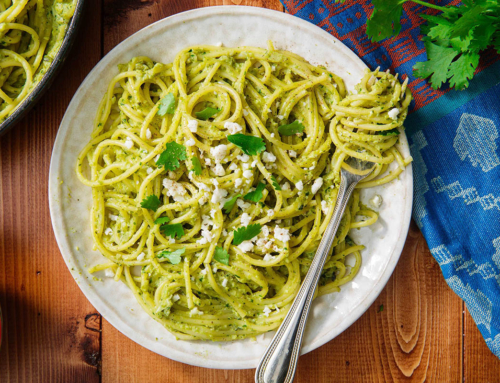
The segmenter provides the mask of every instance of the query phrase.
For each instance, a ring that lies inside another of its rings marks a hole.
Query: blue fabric
[[[425,51],[419,38],[420,13],[436,14],[436,12],[411,3],[405,3],[402,33],[395,38],[372,44],[366,35],[366,21],[373,9],[368,0],[354,1],[338,4],[331,0],[282,0],[288,12],[316,24],[334,35],[361,57],[370,68],[391,69],[409,78],[409,86],[415,98],[405,125],[414,162],[414,202],[413,217],[422,231],[433,255],[438,262],[448,285],[463,299],[490,349],[496,356],[500,357],[500,97],[500,57],[493,51],[484,52],[478,73],[467,90],[460,92],[447,89],[437,91],[432,89],[426,81],[415,78],[412,73],[413,63],[425,60]],[[451,1],[435,1],[442,6]]]

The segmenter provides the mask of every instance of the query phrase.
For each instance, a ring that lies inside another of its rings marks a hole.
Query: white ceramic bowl
[[[190,45],[223,42],[225,46],[266,46],[267,40],[273,40],[277,49],[286,49],[302,56],[314,64],[325,65],[343,78],[348,88],[352,88],[361,77],[366,67],[360,59],[339,41],[321,29],[307,22],[286,14],[259,8],[223,6],[200,9],[183,13],[164,19],[141,30],[117,46],[98,63],[82,84],[71,102],[61,123],[53,152],[50,170],[49,189],[50,209],[54,231],[63,257],[80,288],[97,310],[116,328],[134,341],[155,352],[180,362],[210,368],[238,369],[255,367],[273,334],[258,337],[257,341],[247,340],[226,343],[178,341],[165,329],[145,313],[125,285],[108,278],[95,282],[86,270],[90,266],[104,261],[103,256],[92,250],[89,220],[91,201],[91,190],[78,182],[74,169],[77,155],[88,141],[92,128],[91,122],[107,85],[117,71],[117,64],[127,62],[134,56],[145,55],[164,63],[171,62],[178,51]],[[410,165],[398,179],[388,185],[362,191],[362,198],[365,202],[375,194],[380,194],[384,199],[378,222],[371,227],[353,231],[351,235],[367,248],[362,252],[363,264],[354,281],[344,286],[340,293],[323,296],[314,302],[304,340],[302,352],[306,353],[333,339],[361,316],[377,297],[393,272],[403,247],[410,222],[412,194],[412,171]],[[409,155],[408,145],[404,133],[401,137],[401,149],[404,155]]]

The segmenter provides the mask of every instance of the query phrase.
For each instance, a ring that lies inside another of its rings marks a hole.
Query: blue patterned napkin
[[[401,74],[403,79],[409,76],[409,85],[415,98],[405,125],[414,162],[414,200],[413,217],[424,234],[432,254],[439,263],[448,285],[463,299],[490,349],[496,356],[500,357],[500,118],[500,57],[493,51],[483,53],[477,74],[466,91],[433,90],[426,81],[413,77],[412,68],[415,62],[425,60],[425,49],[419,38],[419,26],[423,21],[418,15],[429,10],[413,3],[406,3],[402,18],[402,31],[397,37],[372,44],[366,34],[366,22],[372,8],[368,0],[360,0],[337,4],[332,0],[281,0],[288,12],[316,24],[336,37],[357,54],[372,70],[379,66],[383,70],[390,69]],[[451,1],[436,1],[443,6]]]

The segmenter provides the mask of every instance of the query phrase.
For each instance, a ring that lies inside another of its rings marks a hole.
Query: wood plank
[[[5,322],[5,336],[0,353],[0,381],[5,382],[98,382],[100,377],[97,373],[100,361],[100,318],[79,289],[64,264],[53,235],[48,206],[48,172],[52,147],[60,121],[71,98],[85,76],[99,60],[101,47],[100,24],[100,0],[90,0],[78,38],[69,58],[49,91],[27,117],[0,139],[0,301]],[[91,21],[97,21],[97,28]]]
[[[485,342],[473,319],[467,310],[465,310],[464,343],[464,382],[471,383],[481,383],[488,382],[492,383],[500,381],[500,360],[490,351]]]

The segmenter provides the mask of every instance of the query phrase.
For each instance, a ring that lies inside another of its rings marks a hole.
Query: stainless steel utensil
[[[261,360],[255,374],[255,383],[291,383],[294,378],[304,330],[315,291],[328,254],[332,245],[342,217],[349,199],[356,185],[373,171],[374,164],[351,157],[345,163],[359,174],[355,174],[343,168],[341,170],[341,180],[334,212],[321,241],[307,274],[295,299],[288,313]]]

